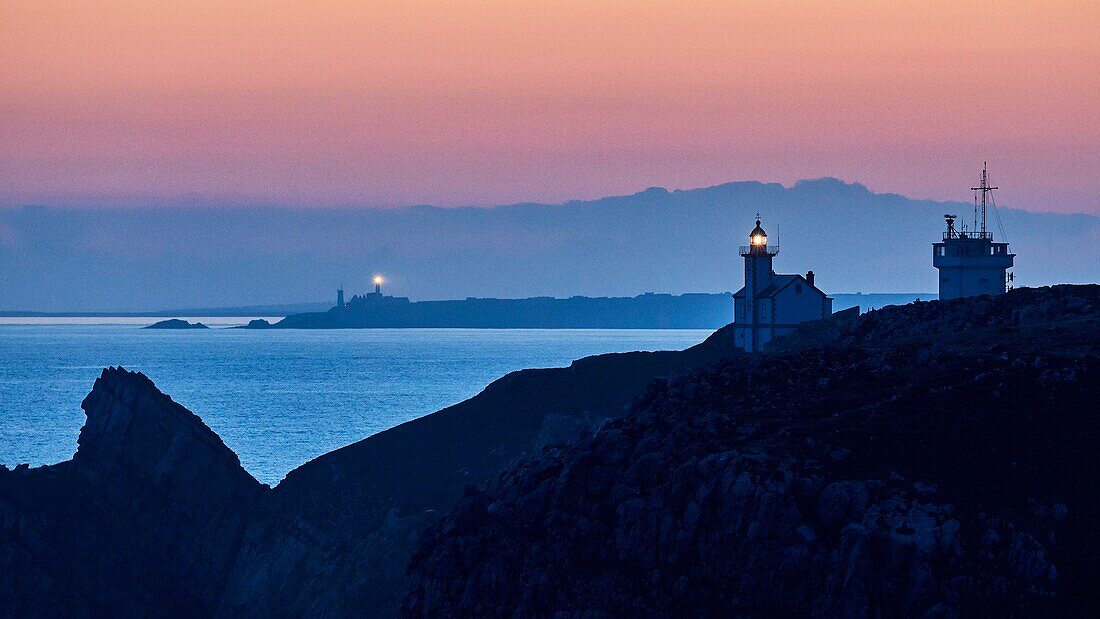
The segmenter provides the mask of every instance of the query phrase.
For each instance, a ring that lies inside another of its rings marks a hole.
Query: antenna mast
[[[979,187],[971,187],[972,191],[981,191],[981,234],[984,238],[987,230],[986,220],[987,202],[988,195],[994,190],[999,188],[989,186],[987,172],[987,162],[983,162],[983,169],[981,177],[981,182]]]

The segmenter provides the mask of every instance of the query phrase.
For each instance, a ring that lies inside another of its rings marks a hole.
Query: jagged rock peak
[[[156,482],[165,482],[171,479],[186,480],[197,483],[214,478],[224,477],[258,488],[259,484],[242,468],[239,459],[200,418],[158,390],[154,383],[142,373],[128,371],[120,366],[106,368],[95,382],[91,391],[81,404],[87,419],[80,433],[74,463],[85,472],[111,473],[129,477],[147,477]]]

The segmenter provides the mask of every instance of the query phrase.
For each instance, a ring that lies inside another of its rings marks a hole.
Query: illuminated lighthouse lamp
[[[767,236],[764,234],[758,234],[751,236],[750,241],[752,246],[765,246],[767,243]]]
[[[383,282],[384,284],[384,279],[382,275],[376,274],[373,278],[373,282],[375,286],[375,294],[381,294],[381,286]]]
[[[755,229],[750,234],[750,245],[757,247],[767,246],[767,236],[763,229],[760,226],[761,222],[757,218]]]
[[[740,246],[739,251],[740,255],[745,256],[774,256],[778,254],[778,245],[769,245],[768,236],[761,226],[761,221],[757,218],[755,228],[749,233],[749,244]]]

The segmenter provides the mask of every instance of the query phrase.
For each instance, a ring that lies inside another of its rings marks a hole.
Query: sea
[[[145,330],[150,318],[50,318],[0,318],[0,462],[10,467],[24,462],[36,466],[70,459],[85,417],[79,405],[105,366],[119,366],[146,374],[166,394],[201,417],[241,459],[242,465],[260,481],[274,486],[291,470],[324,453],[474,396],[492,381],[514,370],[567,366],[572,360],[595,354],[641,350],[679,350],[703,341],[710,330],[603,330],[391,329],[339,330],[248,330],[231,328],[254,318],[181,317],[212,326],[207,330]]]

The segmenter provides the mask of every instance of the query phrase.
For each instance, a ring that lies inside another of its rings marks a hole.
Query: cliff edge
[[[106,369],[82,404],[87,418],[73,460],[45,467],[0,468],[0,617],[69,616],[310,616],[476,615],[575,613],[669,615],[688,607],[707,613],[851,615],[1096,614],[1097,598],[1090,585],[1097,575],[1096,404],[1100,396],[1100,286],[1016,290],[1001,297],[914,304],[806,326],[764,355],[751,357],[732,350],[728,327],[688,351],[604,355],[575,361],[569,368],[519,371],[503,377],[474,398],[317,458],[292,472],[273,489],[255,481],[213,431],[137,372]]]
[[[1097,611],[1098,488],[1095,461],[1100,385],[1100,286],[1015,291],[1005,296],[896,307],[840,323],[813,324],[778,346],[784,352],[712,365],[671,381],[655,382],[627,415],[577,443],[549,449],[510,468],[485,489],[470,489],[455,510],[426,534],[410,567],[412,586],[404,607],[407,616],[551,616],[561,611],[596,616],[676,616],[686,609],[703,616],[921,616],[1087,615]]]
[[[146,376],[119,368],[105,369],[82,404],[87,419],[72,461],[33,469],[0,467],[0,616],[144,616],[201,615],[213,612],[234,561],[252,507],[267,489],[241,468],[238,458],[199,418],[157,390]]]
[[[317,458],[290,473],[274,490],[257,482],[241,468],[239,460],[199,418],[160,392],[146,376],[119,368],[106,369],[82,404],[87,417],[74,459],[53,466],[0,468],[0,617],[69,616],[394,616],[407,585],[405,570],[421,531],[453,506],[467,485],[485,483],[516,458],[536,452],[543,445],[565,442],[624,412],[626,404],[651,380],[735,354],[717,339],[684,351],[603,355],[579,360],[566,368],[518,371],[499,379],[474,398]]]

